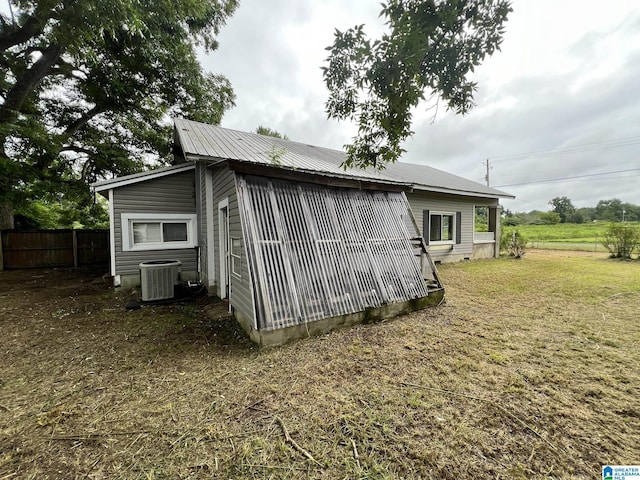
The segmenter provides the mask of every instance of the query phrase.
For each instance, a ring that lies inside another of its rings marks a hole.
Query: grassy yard
[[[528,241],[527,245],[531,248],[562,250],[573,250],[608,253],[608,250],[602,245],[607,229],[610,224],[605,222],[599,222],[595,223],[573,224],[539,225],[522,225],[514,227],[510,226],[502,227],[505,232],[519,231]],[[633,226],[640,231],[640,222],[626,222],[626,225]]]
[[[3,338],[0,353],[0,479],[86,478],[91,479],[231,478],[238,479],[357,478],[366,479],[424,478],[599,479],[602,464],[638,464],[640,434],[640,262],[618,262],[599,254],[530,251],[523,260],[504,259],[444,265],[439,269],[448,292],[442,306],[392,320],[339,331],[262,351],[248,342],[232,321],[217,319],[217,308],[211,299],[200,298],[196,303],[124,311],[128,297],[116,296],[98,281],[80,273],[43,271],[0,272],[0,322]]]
[[[531,242],[549,242],[580,243],[593,245],[601,243],[605,236],[606,231],[610,223],[604,222],[592,223],[574,224],[538,225],[522,225],[515,227],[504,227],[505,230],[518,230]],[[640,222],[625,222],[626,224],[640,228]]]

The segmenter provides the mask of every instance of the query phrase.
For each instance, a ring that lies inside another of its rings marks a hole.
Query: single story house
[[[177,118],[174,127],[174,166],[95,183],[93,189],[108,198],[111,242],[111,274],[116,287],[132,287],[140,283],[140,263],[177,260],[181,263],[181,280],[197,280],[221,298],[228,299],[230,311],[255,342],[262,344],[273,344],[373,318],[385,318],[440,302],[444,293],[434,262],[497,256],[499,233],[499,199],[512,196],[426,166],[397,163],[382,171],[345,170],[341,166],[345,158],[343,152]],[[473,232],[475,207],[489,207],[490,229],[480,240]]]
[[[500,253],[500,224],[501,208],[499,202],[501,198],[514,199],[513,195],[497,190],[476,182],[427,166],[399,162],[388,166],[385,172],[398,180],[410,183],[413,188],[406,195],[414,215],[417,220],[431,256],[436,263],[485,258],[498,258]],[[476,215],[479,209],[485,209],[487,231],[475,231]]]

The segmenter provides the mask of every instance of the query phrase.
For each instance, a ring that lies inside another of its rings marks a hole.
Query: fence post
[[[73,259],[73,268],[78,268],[78,247],[77,230],[73,228],[72,233],[72,237]]]

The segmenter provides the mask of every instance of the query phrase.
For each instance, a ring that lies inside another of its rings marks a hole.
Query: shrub
[[[501,250],[507,251],[509,255],[519,259],[525,254],[527,239],[517,230],[506,230],[501,233],[500,246]]]
[[[544,212],[539,215],[540,222],[544,225],[554,225],[560,223],[561,223],[561,216],[556,212],[551,211],[549,212]]]
[[[608,249],[612,258],[630,259],[632,253],[640,246],[640,231],[633,226],[620,223],[613,223],[608,226],[604,239],[602,243],[604,247]]]

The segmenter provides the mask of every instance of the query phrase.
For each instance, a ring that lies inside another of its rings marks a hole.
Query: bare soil
[[[603,464],[637,464],[640,443],[640,262],[618,262],[590,252],[532,251],[522,260],[504,259],[441,266],[440,273],[447,288],[447,301],[441,306],[396,319],[338,331],[275,348],[260,349],[251,343],[214,297],[199,297],[189,302],[131,310],[124,307],[138,293],[115,294],[100,277],[87,271],[29,270],[0,272],[0,478],[147,478],[598,478]]]

